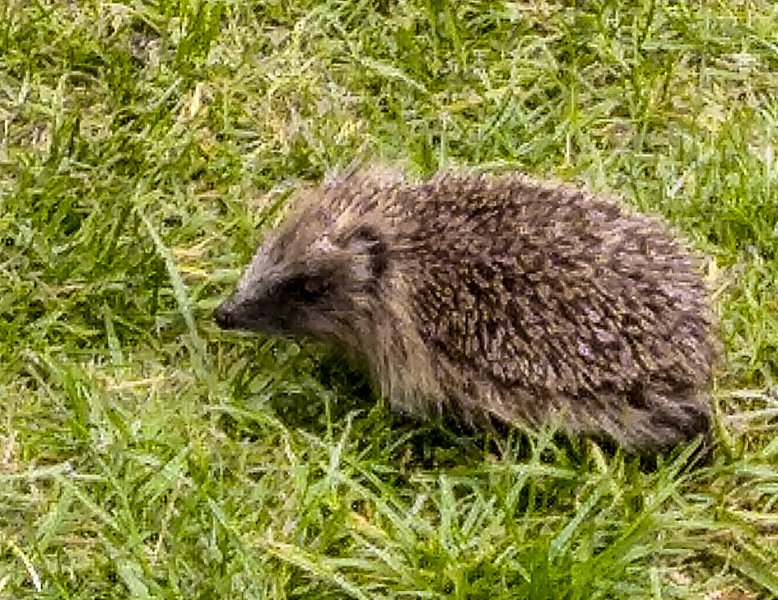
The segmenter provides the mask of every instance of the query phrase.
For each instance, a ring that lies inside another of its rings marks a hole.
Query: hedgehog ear
[[[388,245],[376,228],[370,225],[361,225],[349,236],[348,247],[356,253],[367,256],[369,260],[371,275],[376,278],[380,278],[386,270],[388,266]]]

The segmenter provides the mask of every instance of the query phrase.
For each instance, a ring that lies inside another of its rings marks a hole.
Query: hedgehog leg
[[[683,395],[679,395],[648,389],[643,391],[639,406],[630,398],[629,406],[618,424],[622,429],[617,438],[623,436],[625,445],[639,451],[657,452],[668,449],[680,443],[692,440],[701,433],[704,437],[704,446],[710,446],[710,410],[707,397],[696,390]]]

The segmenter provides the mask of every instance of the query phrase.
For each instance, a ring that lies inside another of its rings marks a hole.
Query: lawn
[[[683,598],[737,600],[778,597],[778,5],[771,0],[619,1],[283,0],[4,0],[0,13],[0,598],[195,598],[489,598]],[[362,374],[330,349],[310,344],[220,332],[211,321],[212,309],[226,296],[291,190],[361,157],[398,161],[417,176],[466,165],[516,169],[618,195],[640,210],[665,215],[705,256],[726,355],[715,384],[716,446],[709,464],[692,466],[693,444],[648,461],[552,432],[483,434],[444,421],[427,423],[393,415]]]

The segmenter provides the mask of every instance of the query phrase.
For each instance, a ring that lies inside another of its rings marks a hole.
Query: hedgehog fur
[[[564,185],[537,181],[519,174],[442,173],[422,182],[410,181],[398,172],[376,167],[355,170],[295,196],[290,213],[259,247],[232,296],[216,310],[219,326],[290,336],[305,336],[338,342],[366,359],[378,388],[398,410],[422,415],[449,410],[473,423],[500,421],[531,429],[553,421],[571,433],[609,437],[629,450],[654,452],[708,432],[712,371],[717,354],[712,313],[698,260],[660,219],[636,214],[619,202]]]

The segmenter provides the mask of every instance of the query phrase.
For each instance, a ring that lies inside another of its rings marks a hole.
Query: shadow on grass
[[[591,468],[593,448],[608,461],[622,454],[630,468],[646,473],[652,472],[688,446],[684,443],[659,455],[626,453],[610,440],[572,436],[549,429],[542,431],[527,431],[496,421],[486,429],[471,425],[452,413],[423,418],[399,413],[391,409],[372,387],[365,369],[336,349],[313,343],[298,343],[280,340],[267,340],[246,346],[227,377],[230,381],[232,402],[248,412],[224,413],[219,418],[220,426],[230,438],[251,441],[261,440],[267,433],[263,418],[268,414],[287,430],[331,442],[347,429],[354,450],[361,458],[404,473],[441,469],[454,470],[482,462],[522,463],[533,460],[578,472]],[[711,456],[709,443],[702,443],[690,461],[692,468],[708,464]]]

